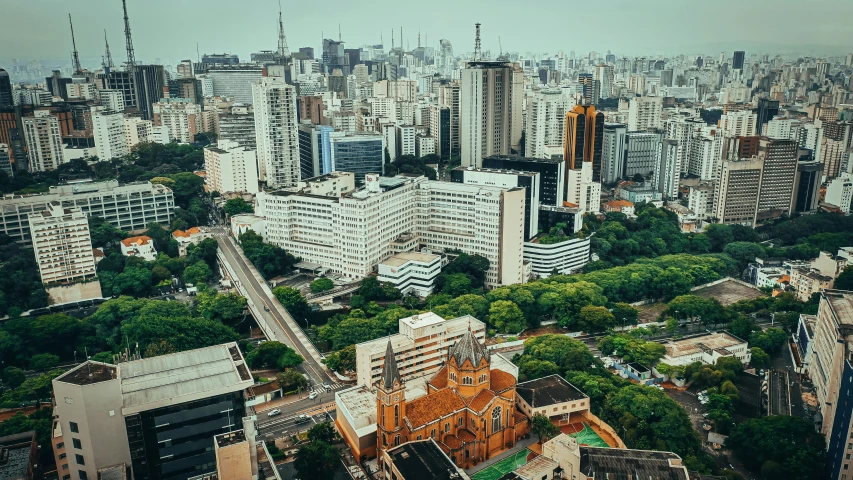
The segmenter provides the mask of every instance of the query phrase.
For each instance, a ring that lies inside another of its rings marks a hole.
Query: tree
[[[611,307],[611,312],[614,316],[614,320],[619,326],[636,325],[637,323],[639,312],[635,307],[627,303],[617,302]]]
[[[441,288],[442,293],[455,297],[467,294],[471,292],[473,288],[473,284],[470,277],[462,273],[455,273],[457,274],[442,275],[443,284]]]
[[[549,417],[540,413],[533,414],[531,421],[531,431],[537,435],[540,443],[559,435],[560,431],[559,427],[558,427],[552,423]]]
[[[115,276],[112,281],[112,295],[131,295],[135,297],[144,297],[149,294],[152,282],[153,276],[152,272],[146,268],[133,267],[125,269],[122,273]]]
[[[313,441],[302,446],[295,455],[294,468],[298,474],[299,478],[333,478],[334,474],[340,463],[340,454],[338,449],[328,443],[320,441]]]
[[[102,248],[115,244],[125,238],[126,234],[102,218],[94,215],[89,215],[88,220],[91,238],[93,247]]]
[[[701,317],[702,324],[711,325],[722,323],[725,319],[725,310],[716,298],[707,299],[699,296],[687,294],[679,296],[675,298],[668,303],[664,314],[673,316],[679,319]]]
[[[324,277],[320,277],[311,282],[310,287],[311,293],[318,293],[334,289],[334,284],[332,280],[328,278]]]
[[[289,348],[279,358],[276,365],[277,365],[279,369],[292,369],[304,362],[304,358],[300,355],[294,350]]]
[[[743,270],[750,263],[755,262],[756,257],[762,257],[766,255],[766,251],[763,246],[757,243],[739,241],[726,244],[723,250],[724,253],[729,255],[737,261],[739,266],[739,270]]]
[[[122,323],[120,329],[120,336],[136,340],[143,351],[159,354],[196,349],[238,340],[239,336],[233,329],[219,322],[196,317],[166,316],[142,314]],[[153,303],[162,304],[172,304],[181,302],[166,302],[160,301]],[[148,350],[149,345],[156,345],[152,350]],[[185,306],[179,306],[175,309],[185,308]],[[171,306],[164,306],[167,310]]]
[[[58,365],[60,358],[56,355],[47,353],[43,353],[32,356],[30,360],[30,366],[32,370],[39,371],[46,371],[56,367]]]
[[[309,429],[306,435],[309,442],[324,442],[329,444],[333,444],[340,440],[335,428],[332,423],[328,422],[323,423],[318,423]]]
[[[834,288],[841,290],[853,290],[853,266],[847,266],[836,279],[834,283]]]
[[[585,344],[577,340],[561,335],[548,334],[533,337],[525,341],[522,359],[531,359],[551,362],[558,367],[560,371],[571,370],[583,371],[588,369],[590,365],[594,363],[594,358]]]
[[[689,293],[694,284],[694,278],[686,272],[676,268],[668,268],[657,276],[652,283],[652,287],[653,295],[667,301],[684,294]]]
[[[198,285],[202,283],[206,283],[213,275],[211,270],[207,264],[203,261],[200,261],[186,267],[183,274],[183,279],[185,284]]]
[[[771,416],[755,419],[751,419],[734,426],[724,446],[731,449],[749,470],[756,472],[763,472],[766,462],[774,462],[782,467],[783,477],[795,480],[815,480],[823,478],[826,459],[826,444],[823,436],[815,431],[813,423],[798,417],[786,416]]]
[[[474,288],[479,288],[484,286],[486,271],[489,269],[490,263],[488,259],[479,255],[470,255],[465,253],[461,253],[441,271],[443,275],[448,275],[456,273],[462,273],[469,277]]]
[[[734,241],[734,237],[730,225],[712,223],[706,228],[705,233],[710,241],[713,251],[722,252],[726,245]]]
[[[172,188],[176,204],[184,208],[189,208],[190,201],[193,197],[197,197],[203,193],[205,180],[201,177],[191,172],[182,172],[169,176],[175,182]]]
[[[291,392],[297,390],[305,389],[308,383],[304,375],[292,368],[284,371],[276,375],[276,378],[282,388],[286,392]]]
[[[525,327],[524,315],[516,304],[507,300],[499,300],[491,304],[489,311],[489,322],[502,332],[508,332],[512,333],[519,332]]]
[[[254,213],[254,209],[253,205],[247,202],[243,198],[237,197],[226,201],[224,207],[224,211],[228,216],[232,216],[241,214]]]
[[[528,380],[532,380],[543,377],[560,373],[561,371],[558,365],[551,361],[534,359],[522,356],[516,363],[516,361],[512,362],[519,366],[519,379],[524,381]]]
[[[218,321],[226,323],[233,323],[242,316],[247,303],[246,298],[236,293],[224,294],[219,294],[212,290],[206,290],[198,294],[196,307],[199,313],[206,319]]]
[[[15,367],[6,367],[3,371],[2,379],[5,386],[10,389],[14,389],[18,387],[26,380],[26,376],[23,370],[19,368]]]
[[[784,330],[774,327],[770,327],[763,331],[756,331],[751,334],[749,338],[749,342],[750,346],[760,348],[766,352],[774,353],[780,350],[787,342],[787,335]]]
[[[749,339],[753,331],[757,328],[754,322],[750,318],[745,315],[739,315],[729,323],[728,328],[729,331],[736,336],[742,339]]]
[[[297,365],[302,362],[302,357],[298,355],[295,351],[286,345],[277,341],[268,341],[261,344],[256,348],[247,354],[246,359],[247,363],[254,369],[271,368],[283,368],[279,367],[279,363],[283,358],[285,363],[292,363],[297,360],[294,356],[298,357]]]
[[[343,373],[355,370],[356,366],[355,345],[351,345],[327,355],[323,362],[325,364],[331,369],[338,372]]]
[[[603,331],[613,327],[615,323],[615,316],[606,307],[589,305],[580,309],[578,326],[585,332],[590,333],[595,333]]]
[[[291,316],[299,320],[304,320],[310,312],[310,308],[307,302],[299,291],[290,287],[277,287],[273,289],[273,293],[278,300]]]
[[[754,368],[763,369],[769,367],[770,363],[770,357],[765,351],[758,347],[750,347],[751,358],[750,363]]]
[[[631,362],[629,361],[637,362],[644,365],[651,366],[666,354],[666,350],[664,345],[654,342],[644,342],[631,351],[625,356],[625,360]]]

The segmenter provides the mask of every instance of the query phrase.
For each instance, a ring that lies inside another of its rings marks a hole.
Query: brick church
[[[516,380],[510,373],[490,368],[490,356],[485,347],[479,343],[469,328],[468,332],[449,349],[446,363],[427,384],[427,395],[408,402],[405,397],[405,390],[390,341],[387,346],[381,376],[377,387],[377,451],[382,459],[381,451],[412,440],[432,438],[455,464],[465,469],[513,447],[519,439],[529,432],[528,417],[516,409]]]

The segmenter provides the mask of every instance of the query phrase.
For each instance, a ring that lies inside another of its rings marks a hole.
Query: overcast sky
[[[609,49],[616,55],[646,55],[702,52],[711,54],[742,48],[751,53],[787,53],[842,54],[853,49],[853,0],[717,0],[712,2],[692,0],[525,0],[458,0],[410,1],[376,0],[355,1],[327,0],[323,1],[283,0],[284,20],[289,49],[296,50],[303,45],[319,49],[322,31],[326,37],[337,38],[339,22],[347,47],[380,42],[380,30],[388,49],[392,27],[397,42],[401,25],[406,45],[415,48],[419,28],[424,42],[436,47],[440,38],[450,39],[456,53],[473,51],[475,21],[482,23],[483,49],[497,52],[499,35],[505,51],[551,53],[561,50],[581,55],[593,50],[604,53]],[[166,64],[182,58],[196,58],[196,41],[202,53],[235,53],[248,60],[250,52],[277,48],[277,0],[127,0],[136,56],[138,61],[151,62],[158,58]],[[77,45],[85,67],[96,68],[103,53],[103,28],[107,31],[115,63],[126,60],[121,0],[0,0],[0,59],[70,59],[71,44],[66,14],[72,9]]]

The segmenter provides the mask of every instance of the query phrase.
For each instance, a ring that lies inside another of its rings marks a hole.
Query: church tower
[[[407,441],[403,427],[403,418],[405,414],[405,388],[399,372],[390,339],[388,339],[382,373],[378,382],[377,395],[377,439],[379,451],[383,449],[396,446]]]
[[[472,332],[469,325],[468,332],[449,349],[447,362],[448,386],[456,389],[462,397],[472,398],[485,389],[490,389],[490,357],[488,351],[479,342]]]

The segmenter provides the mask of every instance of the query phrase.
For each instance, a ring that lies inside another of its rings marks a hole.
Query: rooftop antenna
[[[393,29],[392,28],[391,37],[392,43],[391,47],[391,51],[392,53],[395,47],[395,45],[394,34]]]
[[[419,29],[418,36],[418,48],[421,48],[421,33]]]
[[[110,68],[114,67],[114,65],[111,54],[107,38],[107,34],[105,29],[104,31],[105,45],[105,66]]]
[[[499,56],[502,56],[502,47],[501,38],[500,36],[498,37],[499,43]]]
[[[198,63],[201,63],[200,58],[199,44],[198,41],[196,46],[197,48],[197,59]]]
[[[127,58],[127,62],[128,66],[133,67],[136,65],[130,27],[129,24],[129,18],[127,12],[126,4],[126,0],[122,0],[124,16],[125,32],[126,42]]]
[[[278,43],[278,54],[280,58],[285,58],[289,56],[289,52],[284,31],[283,27],[283,23],[281,5],[279,0],[279,20]]]
[[[343,41],[342,40],[341,31],[341,26],[339,22],[339,42]]]
[[[68,18],[71,32],[73,51],[72,60],[74,73],[77,74],[81,73],[82,69],[80,64],[78,52],[76,47],[76,43],[74,34],[73,25],[70,13],[69,12]]]
[[[475,23],[476,31],[475,42],[474,57],[474,61],[481,61],[481,48],[480,29],[481,23]]]

